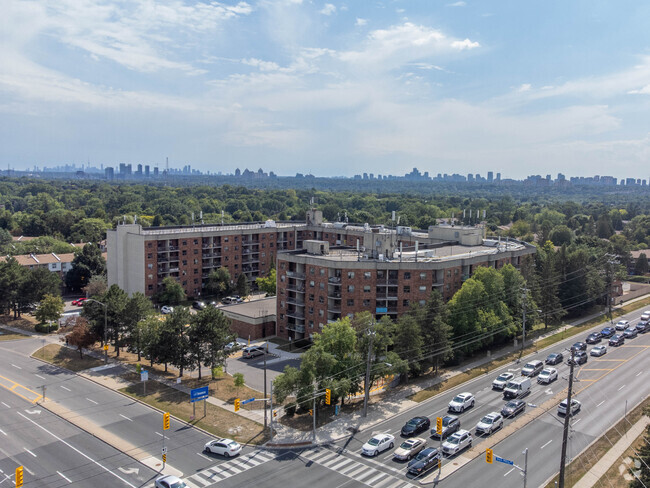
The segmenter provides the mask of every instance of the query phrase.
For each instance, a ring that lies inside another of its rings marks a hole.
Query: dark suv
[[[574,351],[586,351],[587,347],[587,344],[583,342],[576,342],[571,346],[571,350]]]
[[[601,332],[601,336],[607,338],[608,338],[615,334],[616,332],[616,330],[612,327],[605,327]]]
[[[545,363],[551,365],[555,365],[563,362],[563,354],[561,353],[552,353],[550,354],[549,354],[545,361]]]
[[[410,420],[402,427],[401,432],[401,436],[407,437],[429,429],[430,427],[430,419],[421,415],[420,417],[415,417]]]
[[[599,332],[595,332],[590,334],[589,335],[585,341],[588,344],[594,344],[600,342],[602,338],[602,334]]]
[[[618,346],[623,345],[625,341],[624,339],[624,335],[622,333],[618,333],[614,335],[609,339],[609,345],[612,346]]]

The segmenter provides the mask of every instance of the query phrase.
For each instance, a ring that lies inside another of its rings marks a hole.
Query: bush
[[[53,322],[51,325],[46,323],[40,323],[35,325],[35,328],[36,332],[43,333],[53,332],[57,331],[59,327],[57,322]]]

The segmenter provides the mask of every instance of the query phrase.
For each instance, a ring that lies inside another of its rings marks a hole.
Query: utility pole
[[[274,416],[273,407],[273,381],[271,381],[270,386],[270,396],[269,396],[270,414],[269,424],[270,430],[270,440],[274,439],[273,438],[273,420]]]
[[[312,412],[313,422],[313,441],[315,444],[316,440],[316,394],[314,394],[313,399],[313,408]]]
[[[523,293],[522,299],[523,303],[523,307],[522,326],[522,338],[521,355],[522,357],[525,348],[526,330],[526,315],[527,309],[526,311],[527,294],[528,290],[524,287],[522,291]]]
[[[572,396],[573,377],[574,365],[574,351],[572,348],[571,351],[569,379],[567,398],[567,406],[564,423],[562,444],[561,451],[561,460],[559,476],[559,481],[558,488],[564,488],[565,466],[570,419],[572,412],[571,406]]]
[[[264,400],[265,398],[264,405],[264,431],[267,427],[267,364],[268,344],[267,340],[266,347],[264,358]]]
[[[523,473],[524,477],[523,488],[527,488],[527,464],[528,452],[528,448],[526,448],[523,453],[525,457],[524,462],[524,468]]]
[[[367,415],[367,407],[369,399],[370,381],[370,374],[372,351],[372,345],[374,337],[376,333],[374,329],[374,319],[371,328],[368,332],[369,338],[368,352],[367,359],[367,365],[365,378],[364,389],[364,395],[363,415],[364,419]]]

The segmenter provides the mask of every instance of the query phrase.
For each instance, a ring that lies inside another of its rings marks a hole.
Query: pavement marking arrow
[[[545,390],[545,393],[548,395],[552,395],[553,393],[553,391],[549,388]]]
[[[25,412],[31,415],[40,414],[41,412],[42,411],[37,409],[35,410],[27,410],[26,408]]]
[[[139,473],[139,468],[127,468],[119,467],[118,469],[125,474],[134,474],[138,475]]]

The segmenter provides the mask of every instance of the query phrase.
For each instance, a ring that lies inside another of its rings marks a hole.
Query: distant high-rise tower
[[[144,168],[144,173],[146,177],[149,177],[150,175],[150,167],[149,165],[145,165]]]
[[[488,183],[492,183],[493,181],[493,172],[491,171],[490,170],[487,174],[487,179]]]
[[[501,181],[501,173],[497,173],[496,176],[496,181],[499,182]]]

